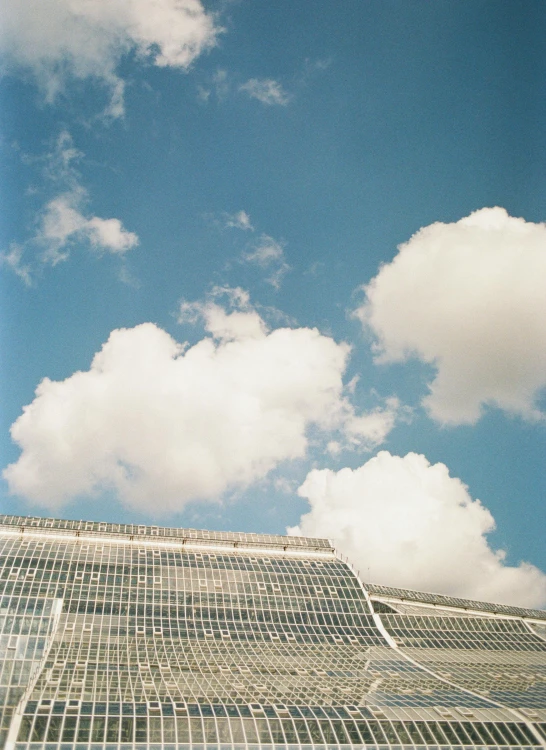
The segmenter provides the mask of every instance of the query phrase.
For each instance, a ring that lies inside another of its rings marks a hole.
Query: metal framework
[[[132,750],[282,748],[289,750],[319,748],[546,748],[546,612],[489,604],[362,583],[353,568],[337,554],[328,540],[5,516],[0,516],[0,746],[10,750]]]

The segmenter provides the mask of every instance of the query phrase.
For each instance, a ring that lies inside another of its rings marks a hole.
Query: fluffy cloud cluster
[[[199,0],[94,0],[88,3],[77,0],[4,0],[0,14],[0,49],[11,65],[15,65],[30,71],[44,90],[48,99],[52,101],[70,77],[79,79],[94,78],[107,86],[111,93],[110,115],[117,116],[123,115],[123,82],[116,72],[122,57],[131,51],[161,67],[187,68],[196,57],[215,43],[219,30],[212,15],[207,13]]]
[[[522,563],[516,567],[506,566],[504,551],[495,551],[488,545],[487,534],[496,526],[490,512],[477,500],[472,500],[465,485],[457,478],[450,477],[447,467],[440,463],[431,466],[424,456],[411,453],[402,458],[383,451],[356,470],[345,468],[337,472],[327,469],[310,471],[298,493],[310,502],[310,512],[302,516],[299,526],[289,529],[290,533],[331,538],[360,570],[362,579],[387,584],[518,605],[539,607],[546,604],[546,575],[530,564]]]
[[[546,275],[546,224],[538,224],[511,217],[501,208],[486,208],[451,224],[435,223],[422,229],[398,249],[399,253],[391,263],[382,266],[378,274],[364,289],[366,298],[356,314],[376,338],[377,361],[396,362],[414,356],[435,366],[437,372],[424,403],[432,416],[442,423],[476,423],[484,404],[489,404],[531,420],[543,417],[537,407],[540,392],[546,385],[546,295],[543,288]]]
[[[11,428],[12,439],[23,449],[19,460],[3,471],[11,491],[54,510],[74,496],[89,495],[107,486],[115,489],[124,503],[140,509],[179,510],[189,499],[214,499],[231,487],[244,486],[263,477],[281,461],[305,456],[311,426],[324,433],[345,429],[356,417],[344,394],[342,379],[350,348],[310,328],[268,330],[241,290],[231,290],[231,296],[239,308],[230,313],[214,302],[182,305],[181,318],[187,321],[201,315],[210,334],[188,349],[152,323],[115,331],[94,359],[88,372],[78,372],[60,383],[45,378],[37,388],[36,397]]]

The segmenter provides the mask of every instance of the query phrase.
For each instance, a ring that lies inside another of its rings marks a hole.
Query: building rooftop
[[[386,598],[400,601],[415,602],[434,605],[441,607],[454,608],[477,612],[483,612],[520,617],[546,620],[546,611],[495,603],[484,602],[445,595],[391,587],[378,584],[366,583],[366,588],[371,596],[375,595],[380,596],[382,600]]]
[[[0,526],[17,527],[28,531],[41,529],[69,534],[73,532],[79,536],[101,537],[110,536],[114,539],[122,537],[145,540],[149,539],[208,546],[213,545],[240,547],[254,549],[303,550],[307,551],[334,552],[332,542],[327,539],[254,533],[200,530],[188,528],[168,527],[138,524],[124,524],[23,516],[0,514]],[[369,594],[373,596],[401,601],[421,603],[444,607],[542,620],[546,620],[546,611],[496,603],[478,601],[459,597],[395,587],[366,582],[365,586]]]
[[[46,529],[58,531],[81,532],[90,535],[108,535],[136,537],[158,537],[165,540],[188,541],[195,543],[222,543],[258,547],[285,548],[301,548],[307,550],[333,550],[329,540],[313,538],[254,533],[200,530],[185,528],[153,526],[137,524],[121,524],[100,522],[6,515],[0,515],[0,525],[21,527],[27,529]]]

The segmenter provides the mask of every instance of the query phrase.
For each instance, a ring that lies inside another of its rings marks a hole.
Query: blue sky
[[[2,205],[1,239],[1,450],[5,469],[0,490],[3,512],[229,529],[300,533],[333,537],[338,547],[375,581],[538,606],[546,605],[545,476],[546,294],[545,136],[546,12],[543,2],[319,2],[315,4],[163,1],[97,2],[94,6],[47,0],[38,15],[29,0],[9,0],[0,17]]]

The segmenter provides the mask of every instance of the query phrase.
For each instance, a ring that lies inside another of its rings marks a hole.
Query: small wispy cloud
[[[284,243],[279,242],[269,235],[262,234],[257,242],[250,251],[243,253],[241,257],[242,261],[248,263],[253,264],[261,268],[270,271],[270,275],[266,278],[266,282],[278,290],[285,275],[290,269],[289,265],[286,261],[284,251]]]
[[[225,214],[225,226],[228,228],[236,228],[245,231],[254,231],[254,227],[252,226],[249,214],[245,210],[241,210],[233,214]]]
[[[291,98],[279,82],[273,79],[265,79],[251,78],[239,87],[239,90],[245,93],[252,98],[254,98],[266,105],[279,105],[283,106],[287,105]]]
[[[6,266],[18,276],[27,286],[31,286],[32,282],[31,267],[29,264],[24,264],[22,260],[24,251],[23,246],[12,242],[8,252],[0,254],[0,263]]]
[[[198,98],[202,103],[208,103],[213,93],[219,101],[225,100],[230,93],[231,85],[230,79],[227,70],[218,68],[206,84],[197,86]]]
[[[72,242],[78,240],[88,243],[95,251],[122,254],[138,244],[138,236],[134,233],[126,230],[119,219],[114,218],[106,219],[96,216],[86,217],[82,212],[83,204],[87,196],[85,191],[76,189],[59,196],[48,203],[43,211],[38,231],[33,240],[44,247],[43,257],[44,261],[55,265],[69,257]]]
[[[218,102],[224,102],[233,91],[243,93],[267,106],[284,106],[288,104],[292,97],[283,87],[281,83],[271,78],[251,78],[242,83],[238,83],[235,76],[226,70],[219,67],[212,76],[208,76],[201,84],[197,85],[197,94],[199,101],[204,104],[208,103],[214,99]]]
[[[400,400],[395,395],[385,399],[383,404],[377,406],[370,411],[362,414],[352,414],[345,423],[345,435],[349,446],[363,450],[370,451],[382,444],[393,429],[397,422],[410,422],[412,417],[412,411],[410,407],[401,404]],[[353,384],[349,383],[349,393]]]
[[[306,58],[304,62],[303,68],[298,80],[302,84],[308,83],[309,79],[315,75],[323,72],[331,66],[332,62],[332,58],[318,59],[314,59]]]
[[[81,185],[81,177],[74,164],[84,155],[74,147],[71,135],[64,130],[58,138],[52,151],[40,159],[44,165],[43,170],[45,178],[57,188],[54,195],[36,215],[36,230],[33,236],[22,244],[12,244],[8,251],[0,255],[1,261],[22,279],[26,285],[30,285],[34,274],[40,266],[57,264],[68,259],[73,248],[77,243],[85,244],[95,252],[122,255],[139,243],[137,234],[126,230],[119,218],[105,218],[91,214],[87,209],[89,198],[87,190]],[[31,261],[22,262],[25,253],[34,257]]]
[[[222,100],[226,98],[229,92],[230,88],[230,84],[227,71],[224,69],[218,69],[213,76],[212,80],[214,87],[215,92],[217,97]]]

